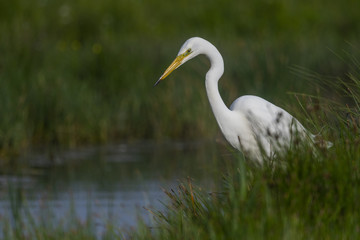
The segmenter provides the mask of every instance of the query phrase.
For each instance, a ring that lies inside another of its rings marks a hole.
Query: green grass
[[[253,169],[249,167],[240,159],[238,165],[235,170],[225,175],[223,187],[221,192],[209,194],[206,190],[197,188],[190,183],[181,185],[173,192],[168,192],[171,201],[167,206],[165,211],[155,213],[159,224],[152,228],[143,226],[140,232],[134,233],[135,239],[291,239],[352,239],[359,235],[359,226],[360,214],[354,210],[359,208],[359,162],[352,159],[359,159],[359,145],[350,149],[350,154],[339,157],[337,149],[333,149],[321,163],[309,154],[291,152],[284,160],[287,164],[286,170],[276,169],[268,166],[263,169]]]

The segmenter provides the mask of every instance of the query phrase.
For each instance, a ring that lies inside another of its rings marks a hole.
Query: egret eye
[[[189,54],[192,52],[191,49],[190,47],[189,50],[188,48],[184,54],[184,56],[190,55]]]

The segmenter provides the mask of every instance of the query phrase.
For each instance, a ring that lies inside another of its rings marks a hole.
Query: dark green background
[[[3,154],[8,150],[16,151],[36,145],[50,144],[72,146],[139,139],[212,138],[219,132],[208,104],[204,86],[204,77],[209,64],[204,57],[192,61],[174,73],[158,87],[152,88],[155,82],[175,56],[183,42],[191,36],[202,36],[218,47],[225,60],[225,73],[220,83],[220,89],[225,102],[229,105],[237,97],[244,94],[256,94],[272,101],[282,107],[297,104],[287,93],[292,91],[309,93],[314,90],[304,77],[291,71],[291,67],[298,66],[326,75],[340,76],[346,73],[347,65],[336,55],[344,52],[350,52],[359,45],[360,21],[360,1],[350,1],[342,2],[334,0],[290,1],[281,0],[233,1],[198,0],[184,1],[142,1],[108,0],[101,1],[16,0],[0,2],[0,149]]]

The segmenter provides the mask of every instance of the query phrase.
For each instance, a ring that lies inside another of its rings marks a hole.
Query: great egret
[[[224,103],[218,90],[218,82],[224,71],[224,64],[223,59],[216,47],[206,40],[199,37],[194,37],[187,40],[180,49],[176,58],[166,70],[154,86],[167,77],[171,72],[179,67],[186,62],[200,54],[206,55],[210,59],[211,66],[206,75],[205,83],[207,94],[213,113],[222,132],[227,141],[235,148],[241,151],[252,159],[262,163],[264,154],[268,157],[291,146],[291,144],[294,140],[294,135],[302,140],[310,140],[312,144],[315,140],[315,136],[308,132],[299,121],[286,111],[259,97],[250,95],[242,96],[235,100],[229,109]]]

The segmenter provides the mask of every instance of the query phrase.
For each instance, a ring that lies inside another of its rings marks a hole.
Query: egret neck
[[[210,61],[211,65],[209,70],[206,75],[206,80],[205,82],[206,90],[211,107],[215,117],[221,129],[223,129],[222,124],[227,117],[230,110],[225,104],[222,99],[219,92],[218,87],[218,82],[224,72],[224,62],[222,57],[218,50],[212,44],[205,40],[204,43],[206,51],[202,53],[207,56]]]

